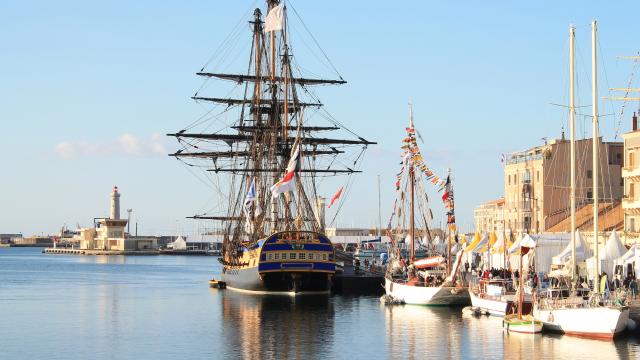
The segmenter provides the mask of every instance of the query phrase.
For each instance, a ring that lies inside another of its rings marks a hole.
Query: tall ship
[[[385,289],[388,300],[407,304],[441,306],[461,306],[470,303],[469,295],[460,272],[460,265],[464,251],[454,239],[456,231],[451,173],[445,180],[438,177],[425,163],[417,143],[412,109],[410,109],[409,125],[406,129],[407,133],[402,146],[402,165],[397,177],[396,187],[397,195],[388,227],[388,234],[391,239],[392,250],[385,278]],[[430,223],[433,218],[426,189],[429,183],[435,185],[443,192],[442,199],[447,210],[447,226],[448,234],[445,248],[438,249],[431,236]],[[416,240],[422,231],[428,250],[422,257],[418,257],[416,251]],[[405,246],[408,250],[405,254],[402,250]]]
[[[342,192],[347,193],[352,183],[352,174],[359,172],[365,150],[374,143],[363,138],[348,129],[326,111],[316,95],[316,86],[346,84],[311,34],[308,42],[317,45],[320,60],[337,74],[337,79],[323,79],[310,76],[293,56],[289,28],[295,24],[295,34],[304,33],[307,27],[291,4],[275,0],[266,0],[266,17],[260,8],[256,8],[248,19],[250,37],[243,42],[244,20],[237,26],[220,47],[220,51],[196,74],[204,78],[204,84],[192,98],[197,102],[210,107],[202,117],[184,129],[169,135],[176,138],[181,148],[171,155],[184,163],[189,170],[200,170],[217,193],[218,202],[212,211],[189,217],[217,224],[223,237],[223,249],[220,258],[222,273],[219,279],[229,289],[258,293],[283,294],[327,293],[330,289],[336,268],[334,245],[325,234],[325,204],[320,185],[333,196],[330,203],[339,202]],[[201,95],[211,80],[229,81],[234,86],[224,98]],[[237,44],[251,44],[246,48],[247,63],[239,68],[245,73],[227,73],[226,67],[239,67]],[[290,5],[295,16],[288,17]],[[210,65],[216,68],[208,71]]]

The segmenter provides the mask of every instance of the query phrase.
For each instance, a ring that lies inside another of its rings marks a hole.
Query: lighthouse
[[[111,196],[111,200],[110,219],[119,220],[120,218],[120,194],[118,191],[118,187],[114,186],[112,190]]]

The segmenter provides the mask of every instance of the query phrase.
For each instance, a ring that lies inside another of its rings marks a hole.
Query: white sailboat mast
[[[415,217],[414,197],[414,187],[415,179],[414,166],[413,159],[409,159],[408,163],[409,165],[410,196],[410,250],[409,255],[411,265],[415,260],[415,225],[414,221]],[[413,113],[412,106],[410,106],[410,123],[409,127],[414,130],[413,117]]]
[[[571,235],[572,251],[572,258],[571,262],[572,266],[572,279],[576,278],[576,240],[575,236],[576,220],[575,221],[576,205],[575,197],[576,195],[576,185],[575,180],[576,176],[575,171],[575,164],[576,160],[575,155],[575,90],[575,81],[575,29],[572,24],[569,29],[570,59],[570,120],[570,192]]]
[[[600,265],[599,254],[598,220],[599,200],[599,189],[598,185],[599,175],[599,141],[598,116],[597,61],[597,22],[593,20],[592,25],[592,106],[593,146],[593,169],[592,173],[593,185],[593,213],[595,257],[596,261],[595,272],[595,288],[597,292],[599,288],[599,269]]]

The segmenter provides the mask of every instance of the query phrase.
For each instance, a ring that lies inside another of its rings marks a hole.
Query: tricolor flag
[[[444,183],[444,192],[442,196],[442,200],[445,206],[445,208],[452,209],[453,209],[453,204],[454,196],[452,186],[450,179],[450,176],[446,176],[448,177]]]
[[[265,22],[264,32],[267,32],[281,30],[284,28],[284,4],[280,4],[280,5],[273,7],[268,13],[266,17]]]
[[[339,199],[343,190],[343,186],[341,186],[339,190],[335,193],[331,199],[330,204],[328,205],[328,209],[329,208],[333,205],[335,201]]]
[[[286,192],[295,190],[295,175],[299,170],[299,145],[295,144],[295,149],[289,161],[284,177],[270,188],[273,197]]]

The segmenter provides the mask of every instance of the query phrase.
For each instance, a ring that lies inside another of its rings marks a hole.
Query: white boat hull
[[[531,317],[527,317],[524,319],[516,319],[518,318],[508,319],[506,317],[503,321],[503,327],[507,332],[511,332],[527,334],[532,334],[541,333],[543,329],[543,323]]]
[[[535,308],[533,312],[534,318],[542,321],[546,330],[582,337],[605,339],[611,339],[617,334],[625,330],[629,317],[629,309],[626,307],[621,308],[605,307],[594,307],[592,308],[566,308],[560,309],[544,310]]]
[[[501,298],[501,300],[493,299],[483,298],[477,295],[470,291],[469,294],[471,301],[472,307],[485,311],[494,316],[502,316],[506,315],[508,304],[508,299]]]
[[[443,287],[437,287],[415,286],[407,285],[400,283],[394,282],[385,277],[385,286],[386,294],[407,304],[419,305],[442,306],[461,306],[468,305],[470,301],[467,288]]]

